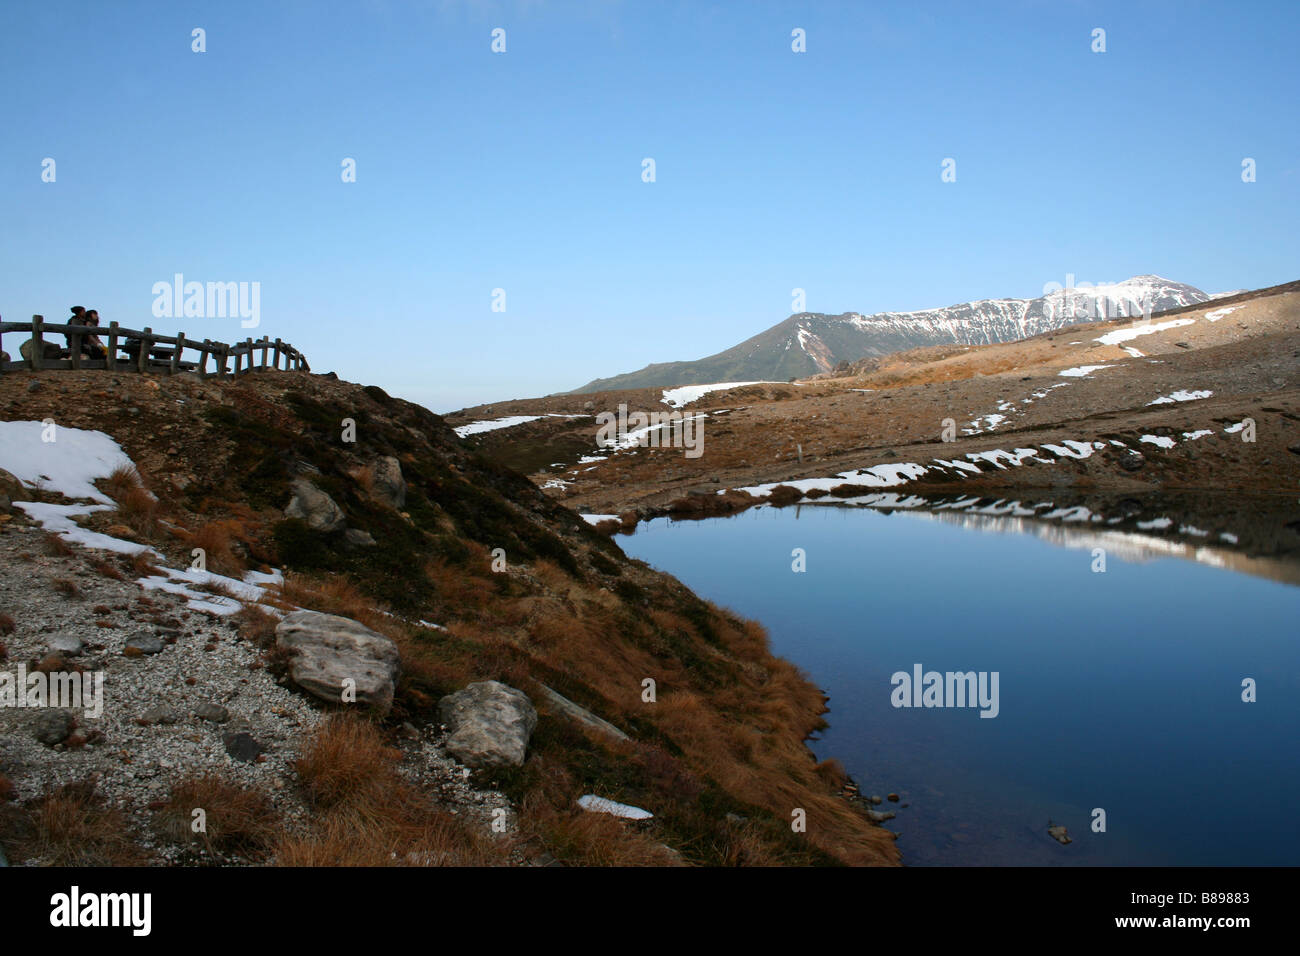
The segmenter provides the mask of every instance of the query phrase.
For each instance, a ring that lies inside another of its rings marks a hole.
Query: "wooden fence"
[[[104,369],[110,371],[162,372],[172,374],[184,371],[196,371],[200,376],[238,374],[258,369],[275,369],[292,370],[311,371],[306,359],[300,351],[279,339],[250,339],[232,345],[207,339],[200,341],[188,339],[183,332],[173,336],[155,334],[150,327],[138,330],[123,328],[115,321],[106,326],[47,325],[41,315],[34,315],[31,322],[0,322],[0,350],[4,350],[4,336],[8,333],[27,333],[31,341],[30,358],[20,360],[19,349],[14,349],[8,362],[0,361],[0,373],[22,370],[63,369]],[[98,336],[106,349],[106,357],[94,358],[82,353],[82,337]],[[45,342],[45,335],[69,336],[70,346]],[[45,348],[51,344],[60,345],[60,358],[45,358]],[[198,353],[194,359],[185,358],[186,349]],[[256,353],[261,350],[261,364],[255,363]],[[213,364],[212,372],[208,370],[209,359]]]

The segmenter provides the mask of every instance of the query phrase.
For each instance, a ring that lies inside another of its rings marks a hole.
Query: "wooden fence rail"
[[[0,322],[0,350],[3,350],[5,333],[27,333],[31,344],[29,358],[23,360],[16,351],[8,362],[0,360],[0,373],[22,370],[63,369],[104,369],[111,371],[163,372],[173,374],[183,371],[193,371],[204,377],[234,375],[265,369],[284,370],[310,371],[306,357],[290,344],[264,336],[257,340],[250,338],[233,345],[207,339],[193,341],[182,332],[174,336],[155,334],[149,326],[139,330],[123,328],[115,321],[105,326],[47,325],[41,315],[34,315],[31,322]],[[106,350],[106,357],[92,358],[82,352],[82,338],[99,335]],[[46,342],[45,335],[68,336],[69,347]],[[45,356],[46,347],[56,345],[61,353],[57,359]],[[184,356],[186,349],[198,353],[192,361]],[[254,362],[260,350],[261,363]],[[212,372],[208,370],[209,359],[213,365]]]

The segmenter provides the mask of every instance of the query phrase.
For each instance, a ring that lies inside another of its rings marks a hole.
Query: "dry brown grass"
[[[240,637],[261,648],[268,648],[274,644],[276,629],[280,619],[256,604],[246,604],[232,616],[237,625]]]
[[[141,551],[130,556],[130,563],[132,572],[137,578],[161,575],[162,571],[154,564],[155,556],[147,552]]]
[[[70,598],[79,598],[83,596],[81,591],[75,582],[68,578],[61,577],[51,580],[51,586],[56,592]]]
[[[615,867],[634,866],[683,866],[682,858],[649,833],[638,830],[635,824],[610,815],[575,809],[569,812],[543,810],[536,812],[530,823],[542,837],[549,851],[561,862],[574,865]]]
[[[188,535],[186,543],[189,548],[198,548],[204,551],[206,569],[225,576],[240,577],[246,570],[245,564],[234,550],[235,543],[244,539],[247,533],[244,522],[236,519],[219,519],[205,523]]]
[[[138,469],[132,464],[123,464],[114,468],[106,478],[101,479],[104,493],[114,500],[141,486],[143,481]]]
[[[117,468],[103,481],[105,494],[115,502],[118,516],[123,523],[143,539],[156,540],[160,533],[159,518],[162,512],[161,502],[145,487],[142,477],[134,467],[124,465]]]
[[[103,576],[115,580],[122,581],[124,577],[120,570],[115,564],[108,560],[95,556],[88,559],[90,567]]]
[[[297,764],[297,769],[309,802],[318,807],[328,808],[347,802],[370,803],[376,794],[393,788],[396,775],[395,764],[401,752],[388,747],[374,724],[346,714],[333,715],[324,722],[304,750]]]
[[[73,552],[73,548],[59,535],[48,531],[43,538],[43,547],[46,553],[51,556],[70,556]]]
[[[381,613],[373,601],[348,580],[338,575],[316,575],[297,572],[287,572],[276,595],[287,604],[354,619],[375,630],[385,633],[392,628],[392,619]]]
[[[6,832],[0,834],[0,839],[13,854],[15,863],[35,860],[51,866],[122,866],[137,865],[142,862],[142,853],[130,837],[126,819],[118,810],[106,806],[96,793],[93,781],[66,785],[40,798],[21,810],[19,817],[1,816]]]
[[[183,844],[197,844],[208,852],[237,853],[246,857],[259,857],[274,843],[281,831],[278,815],[267,795],[214,775],[186,778],[173,785],[169,799],[154,818],[154,826],[166,839]],[[193,827],[195,809],[204,810],[204,830],[195,833]]]
[[[375,726],[353,714],[339,714],[324,720],[304,750],[297,767],[306,797],[314,809],[309,831],[285,836],[274,849],[275,863],[287,866],[437,866],[498,865],[507,862],[510,840],[492,836],[486,823],[477,824],[465,815],[453,815],[429,803],[426,797],[403,780],[396,766],[402,753],[388,746]]]

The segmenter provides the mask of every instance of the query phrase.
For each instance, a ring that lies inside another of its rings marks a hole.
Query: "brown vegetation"
[[[12,813],[0,814],[0,840],[18,864],[35,858],[51,866],[128,866],[142,863],[139,849],[130,834],[126,819],[118,810],[105,806],[103,799],[96,793],[93,780],[62,786]]]
[[[454,866],[503,864],[511,846],[505,837],[493,837],[486,823],[475,824],[434,806],[416,789],[404,781],[396,768],[401,752],[389,747],[375,726],[351,714],[332,716],[320,725],[297,765],[307,801],[315,808],[308,831],[285,836],[273,850],[276,864],[286,866]]]
[[[167,839],[181,844],[195,843],[210,853],[238,853],[247,857],[259,857],[277,838],[281,829],[277,813],[266,795],[216,775],[183,779],[172,786],[170,796],[154,818],[154,827]],[[203,810],[202,829],[195,833],[195,810]]]

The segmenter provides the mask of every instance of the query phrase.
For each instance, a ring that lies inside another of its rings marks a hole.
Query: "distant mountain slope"
[[[1077,323],[1140,314],[1148,301],[1153,312],[1206,302],[1211,297],[1195,287],[1146,274],[1114,285],[1060,290],[1035,299],[990,299],[916,312],[884,312],[871,315],[799,313],[729,349],[699,360],[651,364],[642,370],[592,381],[574,392],[584,393],[608,390],[752,380],[783,381],[829,371],[840,363],[924,346],[944,344],[990,344],[1016,340]]]

